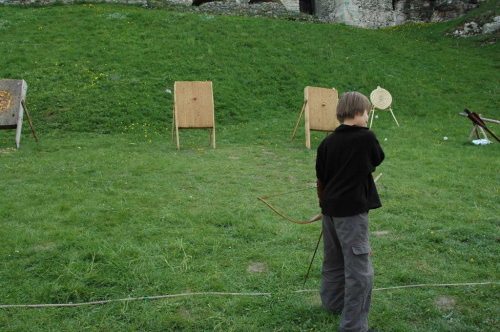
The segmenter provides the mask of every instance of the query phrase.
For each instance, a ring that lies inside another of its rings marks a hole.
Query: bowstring
[[[306,224],[311,223],[314,221],[319,220],[314,218],[318,217],[316,216],[304,221],[300,220],[300,221],[295,220],[287,216],[279,211],[270,203],[266,201],[267,199],[284,195],[287,195],[312,189],[316,188],[315,186],[311,186],[309,187],[295,190],[283,193],[279,193],[274,195],[263,197],[258,197],[258,199],[268,206],[272,210],[279,215],[285,219],[293,223],[298,224]]]
[[[303,191],[310,190],[316,188],[315,186],[311,186],[311,187],[304,188],[292,191],[281,193],[280,193],[273,195],[264,197],[260,197],[260,198],[265,199],[267,199],[284,195],[286,195]]]

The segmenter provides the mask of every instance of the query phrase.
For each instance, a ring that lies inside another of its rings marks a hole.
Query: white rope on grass
[[[123,302],[155,300],[160,299],[179,297],[207,295],[226,296],[270,296],[272,293],[238,293],[216,292],[196,292],[192,293],[169,294],[165,295],[155,296],[147,297],[149,296],[134,298],[129,298],[106,300],[78,303],[56,304],[44,304],[22,305],[0,305],[0,309],[9,308],[35,308],[58,307],[72,307],[92,305],[105,304],[116,302]]]
[[[271,293],[242,293],[220,292],[195,292],[191,293],[187,293],[171,294],[147,297],[129,298],[96,301],[79,303],[55,304],[9,305],[0,305],[0,309],[15,308],[36,308],[59,307],[73,307],[93,305],[104,304],[115,302],[123,302],[155,300],[160,299],[180,297],[213,295],[214,296],[271,296]],[[407,285],[373,289],[372,291],[382,291],[409,288],[436,287],[476,286],[484,285],[500,284],[500,282],[483,282],[479,283],[464,283],[442,284],[427,284]],[[293,293],[299,294],[297,293],[317,292],[319,290],[298,290]]]
[[[441,284],[421,284],[411,285],[395,286],[391,287],[379,288],[372,289],[372,291],[379,291],[392,290],[408,288],[412,288],[435,287],[445,287],[468,286],[489,285],[496,284],[500,284],[500,282],[482,282],[480,283],[463,283]],[[317,290],[299,290],[295,293],[317,292]]]
[[[441,284],[425,284],[409,285],[390,287],[383,288],[373,289],[373,291],[380,291],[398,289],[409,288],[430,287],[446,287],[467,286],[487,285],[496,284],[500,284],[500,282],[483,282],[481,283],[463,283]]]

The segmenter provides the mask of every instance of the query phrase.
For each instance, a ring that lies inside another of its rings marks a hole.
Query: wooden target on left
[[[11,129],[16,128],[22,123],[23,111],[22,101],[25,101],[26,97],[27,85],[24,80],[13,80],[5,79],[0,81],[0,129]]]

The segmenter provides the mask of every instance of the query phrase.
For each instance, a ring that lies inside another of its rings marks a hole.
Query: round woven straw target
[[[4,110],[5,111],[11,107],[13,100],[13,99],[10,93],[6,91],[0,91],[0,112],[1,114]]]
[[[370,95],[370,99],[373,105],[377,108],[382,110],[387,108],[391,105],[392,101],[392,97],[390,93],[386,90],[378,86],[377,89],[373,90],[371,94]]]

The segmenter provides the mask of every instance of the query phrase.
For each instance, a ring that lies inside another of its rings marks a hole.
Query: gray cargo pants
[[[344,332],[364,332],[368,330],[368,316],[370,307],[374,273],[369,255],[371,250],[369,241],[368,220],[368,213],[342,218],[337,218],[323,215],[324,259],[322,269],[322,279],[320,295],[324,309],[337,314],[342,313],[339,331]]]

